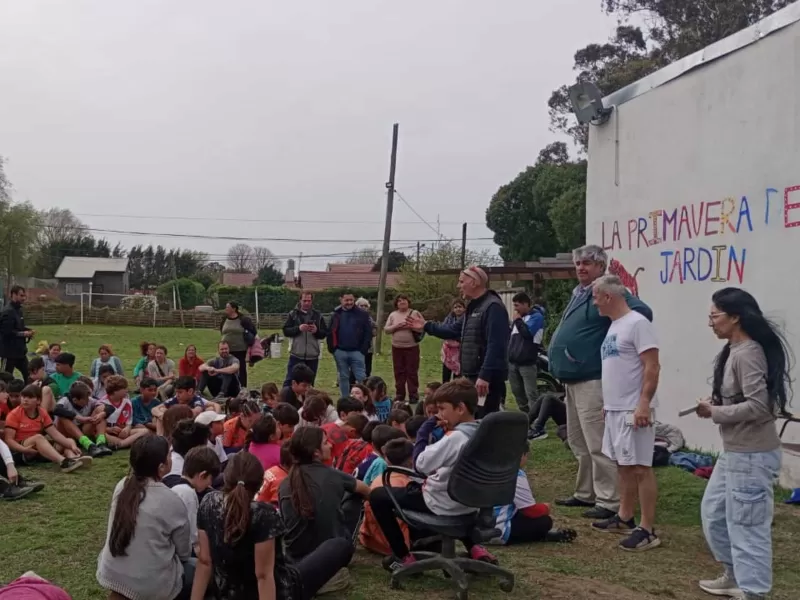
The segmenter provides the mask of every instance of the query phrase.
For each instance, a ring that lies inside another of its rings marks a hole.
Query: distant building
[[[55,275],[57,282],[58,297],[63,301],[79,303],[81,294],[93,293],[92,305],[99,306],[118,306],[122,299],[122,296],[112,296],[103,294],[118,294],[123,295],[129,293],[128,258],[68,257],[63,259]]]
[[[237,272],[226,272],[228,271],[222,273],[222,285],[229,286],[252,286],[257,277],[257,274],[248,272],[243,273]]]
[[[330,263],[326,271],[305,271],[301,270],[295,274],[294,269],[288,269],[285,278],[285,286],[291,289],[314,291],[322,291],[327,289],[346,288],[379,288],[380,273],[373,270],[373,264],[360,264]],[[391,272],[387,274],[387,287],[396,288],[402,281],[401,273]]]

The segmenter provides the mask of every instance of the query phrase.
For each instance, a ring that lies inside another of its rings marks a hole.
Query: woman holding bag
[[[247,372],[248,350],[256,339],[257,335],[256,327],[250,318],[239,313],[239,304],[230,300],[225,307],[225,316],[220,324],[221,340],[228,343],[231,355],[239,360],[239,372],[238,377],[241,388],[247,388]]]

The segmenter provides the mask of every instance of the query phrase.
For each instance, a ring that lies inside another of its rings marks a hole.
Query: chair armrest
[[[397,515],[402,521],[407,522],[408,520],[393,493],[390,483],[391,474],[396,473],[404,474],[415,479],[426,479],[425,476],[411,469],[395,466],[387,466],[387,467],[382,476],[382,480],[383,486],[392,502],[397,513]]]

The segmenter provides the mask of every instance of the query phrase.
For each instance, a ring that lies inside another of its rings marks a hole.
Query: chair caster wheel
[[[390,581],[390,587],[395,590],[402,590],[403,588],[402,583],[397,579],[393,577],[392,577]]]
[[[514,588],[514,582],[505,580],[499,582],[499,587],[501,591],[508,593],[512,592]]]

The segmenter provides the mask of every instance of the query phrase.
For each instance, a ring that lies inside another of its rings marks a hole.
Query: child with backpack
[[[387,394],[387,386],[384,380],[377,376],[371,376],[365,381],[365,385],[369,391],[371,403],[374,408],[374,414],[377,420],[384,424],[387,420],[392,406],[392,400]]]
[[[256,501],[272,504],[277,508],[279,503],[279,497],[278,493],[280,484],[288,475],[289,470],[292,465],[292,456],[289,450],[291,439],[283,440],[283,442],[280,447],[280,463],[266,470],[265,471],[262,485],[256,497]]]
[[[364,471],[359,477],[359,467],[367,457],[371,455],[373,448],[371,441],[372,431],[380,424],[376,421],[367,421],[361,429],[361,433],[360,437],[354,437],[349,440],[336,464],[336,468],[348,474],[354,475],[358,479],[363,481],[363,477],[368,467],[364,469]],[[349,419],[353,418],[354,414],[347,418]]]

